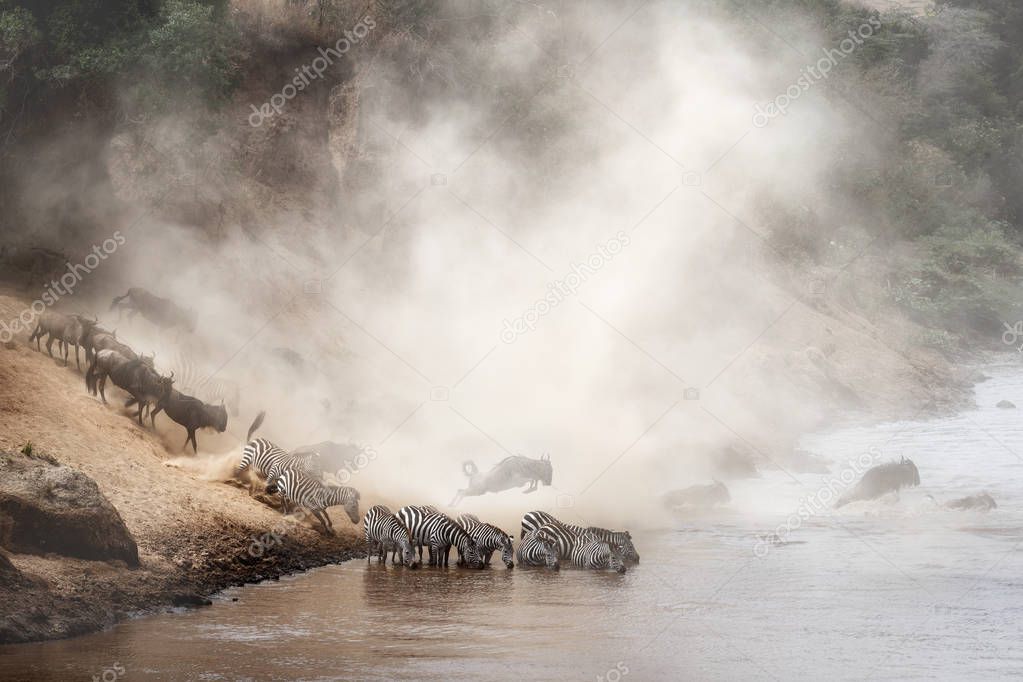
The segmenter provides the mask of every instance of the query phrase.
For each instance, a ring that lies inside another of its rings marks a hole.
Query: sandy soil
[[[124,393],[108,390],[109,407],[88,394],[73,359],[69,368],[28,346],[22,334],[11,344],[0,346],[0,448],[20,449],[25,443],[90,476],[117,509],[138,545],[142,567],[133,571],[122,564],[16,554],[6,554],[29,582],[17,591],[17,601],[3,600],[0,618],[21,624],[23,637],[0,633],[8,642],[63,637],[103,628],[130,614],[166,606],[201,603],[204,597],[229,585],[256,581],[355,556],[358,545],[354,530],[341,510],[332,510],[338,536],[325,536],[304,520],[285,524],[280,513],[239,487],[204,475],[192,467],[166,466],[165,461],[178,458],[185,431],[161,418],[162,434],[139,427],[118,404]],[[9,320],[25,305],[20,299],[0,294],[0,315]],[[240,450],[240,440],[219,459],[223,472]],[[254,540],[276,531],[277,535],[250,552]],[[216,450],[226,446],[230,433],[213,440]],[[199,434],[200,445],[211,441],[209,434]]]

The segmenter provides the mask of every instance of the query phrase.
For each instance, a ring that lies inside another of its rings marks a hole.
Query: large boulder
[[[0,452],[0,546],[17,553],[47,554],[51,553],[91,560],[121,560],[132,566],[139,566],[138,548],[117,511],[103,495],[91,478],[50,458],[9,452]]]

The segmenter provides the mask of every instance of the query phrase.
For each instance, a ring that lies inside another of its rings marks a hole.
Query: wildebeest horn
[[[174,373],[173,369],[170,373],[169,377],[167,378],[172,379],[174,378]]]

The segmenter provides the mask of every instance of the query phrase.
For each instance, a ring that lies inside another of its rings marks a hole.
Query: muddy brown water
[[[732,507],[713,518],[679,518],[673,528],[635,533],[643,562],[625,574],[507,569],[499,564],[484,571],[425,569],[414,571],[357,560],[273,582],[228,590],[211,607],[133,619],[105,632],[63,641],[0,647],[0,679],[9,680],[326,680],[527,679],[531,680],[764,679],[910,680],[1023,679],[1023,458],[1023,412],[993,408],[1003,398],[1023,406],[1023,373],[1016,367],[994,371],[994,379],[977,386],[978,409],[950,418],[849,429],[806,438],[803,447],[833,459],[836,473],[848,459],[876,447],[884,459],[905,455],[918,463],[923,485],[892,499],[811,514],[788,531],[808,493],[822,489],[821,475],[773,472],[758,480],[732,483]],[[942,500],[983,491],[993,494],[1000,507],[987,514],[942,511],[924,496],[927,492]]]

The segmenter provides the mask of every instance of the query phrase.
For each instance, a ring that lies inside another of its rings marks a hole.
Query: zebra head
[[[545,524],[533,531],[532,537],[540,544],[544,551],[544,556],[547,567],[554,570],[560,570],[559,551],[559,541],[550,526]]]
[[[477,544],[466,536],[467,540],[459,548],[459,552],[461,556],[461,560],[467,567],[474,568],[484,568],[485,566],[482,554]]]
[[[615,539],[625,561],[635,563],[640,563],[640,556],[633,543],[631,535],[627,530],[616,534]]]
[[[397,542],[401,549],[403,564],[410,569],[416,569],[419,565],[415,558],[411,543],[411,536],[406,532],[399,536]]]
[[[360,518],[359,508],[360,494],[355,488],[345,488],[346,495],[344,495],[343,506],[351,521],[354,525],[358,525]]]
[[[502,543],[502,560],[508,569],[514,568],[513,537],[502,533],[501,537]]]
[[[609,558],[609,565],[611,569],[621,574],[625,573],[627,569],[625,563],[622,551],[617,545],[607,545],[610,551]]]

